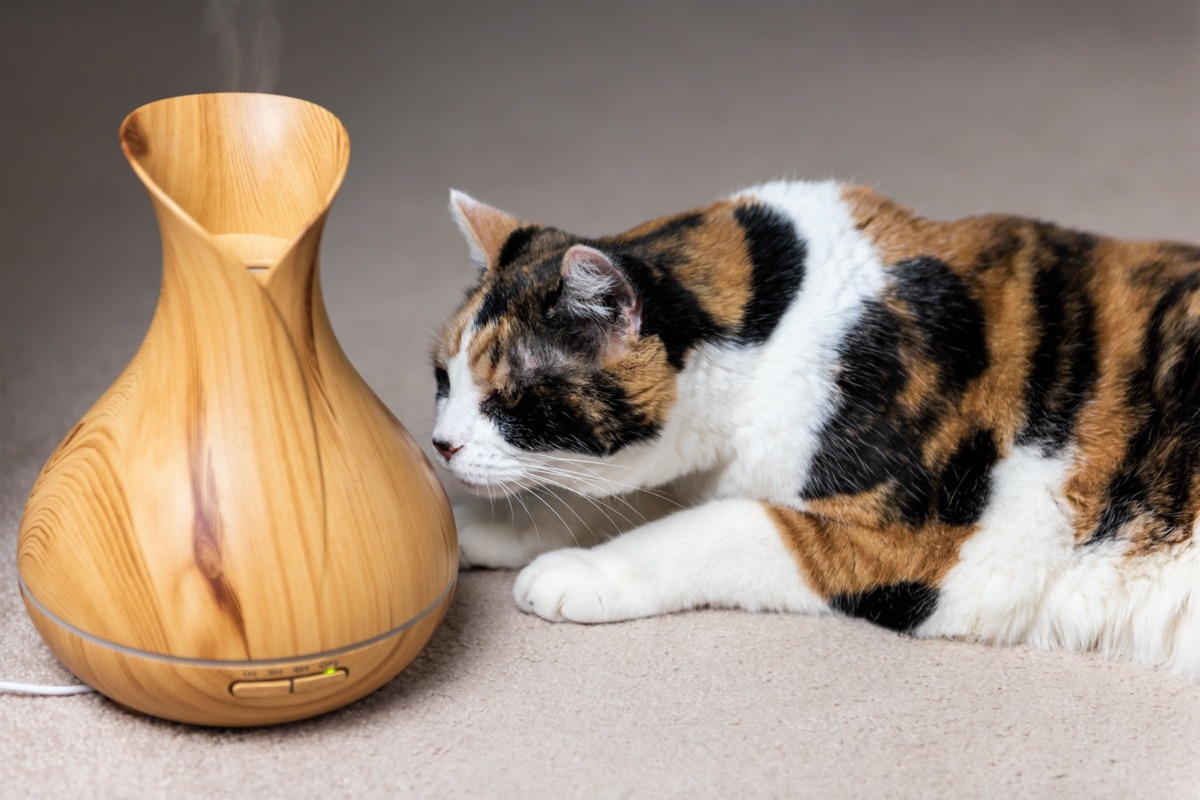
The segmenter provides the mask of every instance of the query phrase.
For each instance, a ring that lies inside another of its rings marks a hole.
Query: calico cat
[[[523,568],[513,589],[519,608],[551,620],[614,621],[705,606],[848,615],[911,634],[1101,651],[1200,676],[1200,248],[1175,243],[1118,241],[1011,216],[983,216],[948,222],[924,219],[867,188],[836,183],[776,182],[611,237],[587,238],[519,220],[455,191],[450,207],[466,237],[480,277],[436,344],[437,417],[433,444],[451,473],[477,494],[556,490],[610,503],[547,507],[535,533],[460,510],[461,559],[468,565]],[[592,527],[586,518],[623,510],[611,497],[675,482],[687,506],[632,527],[590,549],[565,547]]]

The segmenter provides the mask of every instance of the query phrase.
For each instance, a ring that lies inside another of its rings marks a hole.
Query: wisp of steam
[[[282,52],[282,32],[272,0],[210,0],[204,6],[203,15],[204,29],[216,39],[218,62],[221,70],[223,91],[271,92],[275,89],[280,76]]]

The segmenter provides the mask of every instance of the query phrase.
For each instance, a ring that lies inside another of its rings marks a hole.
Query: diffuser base
[[[74,674],[119,705],[146,714],[184,723],[214,726],[261,726],[298,720],[328,712],[366,696],[401,672],[427,644],[451,604],[453,582],[438,601],[412,623],[358,646],[306,658],[245,662],[210,662],[153,655],[112,646],[81,634],[44,611],[22,585],[22,598],[38,632],[54,654]]]

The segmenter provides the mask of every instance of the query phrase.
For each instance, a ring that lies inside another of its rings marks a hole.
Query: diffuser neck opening
[[[218,93],[171,98],[146,105],[131,113],[122,124],[120,135],[123,148],[135,172],[164,210],[191,224],[251,270],[265,270],[278,261],[323,218],[343,178],[349,157],[349,139],[337,118],[319,106],[295,98],[249,93]]]

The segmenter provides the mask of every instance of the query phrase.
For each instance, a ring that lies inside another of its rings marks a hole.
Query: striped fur
[[[852,615],[901,632],[1107,651],[1200,677],[1200,263],[1200,249],[1180,244],[1118,241],[1006,215],[945,222],[926,220],[864,187],[825,183],[764,184],[695,211],[654,221],[614,237],[586,238],[521,221],[455,193],[451,205],[470,242],[481,276],[437,345],[438,439],[450,471],[478,492],[557,488],[594,499],[674,482],[691,506],[588,549],[557,550],[582,532],[566,513],[541,522],[535,545],[523,530],[463,524],[463,560],[483,566],[527,566],[515,585],[520,607],[551,619],[602,621],[710,605]]]

